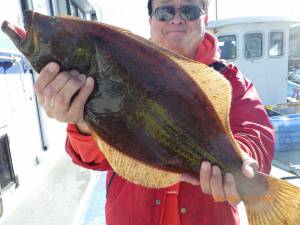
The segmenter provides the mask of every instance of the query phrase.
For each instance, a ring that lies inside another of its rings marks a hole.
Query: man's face
[[[195,54],[195,51],[198,46],[199,42],[202,41],[205,32],[204,28],[207,21],[207,16],[203,15],[198,19],[190,21],[183,19],[179,14],[179,7],[183,5],[196,5],[203,9],[203,5],[201,0],[153,0],[152,7],[154,12],[157,7],[163,6],[167,6],[171,5],[177,8],[175,17],[169,21],[160,21],[156,19],[154,15],[149,19],[151,29],[150,30],[151,40],[156,43],[161,45],[167,48],[189,57],[193,58]]]

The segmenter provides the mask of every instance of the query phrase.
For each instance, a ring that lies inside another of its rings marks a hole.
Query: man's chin
[[[166,42],[168,46],[168,48],[170,48],[172,50],[175,48],[181,47],[184,42],[184,38],[168,38],[166,41]]]
[[[169,34],[167,38],[167,41],[174,46],[177,45],[179,45],[184,42],[184,41],[187,37],[188,36],[181,34],[183,33],[175,33],[177,34],[173,34],[171,35]]]
[[[166,47],[169,49],[178,53],[178,54],[185,55],[186,55],[186,53],[185,48],[182,47],[182,43],[173,43],[168,46]]]

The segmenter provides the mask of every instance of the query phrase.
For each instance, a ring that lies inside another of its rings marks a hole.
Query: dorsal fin
[[[190,60],[179,58],[175,56],[170,56],[172,60],[173,60],[184,70],[189,74],[192,80],[197,83],[197,84],[206,96],[212,105],[222,124],[225,129],[230,133],[231,133],[229,126],[229,114],[231,103],[231,94],[232,94],[230,82],[224,78],[220,73],[205,65],[201,63]]]
[[[178,55],[166,50],[165,52],[163,51],[161,52],[167,55],[184,70],[189,74],[191,78],[198,86],[203,92],[214,109],[227,135],[232,143],[234,147],[235,152],[242,158],[242,153],[240,149],[235,141],[232,133],[230,128],[229,119],[230,107],[231,109],[232,88],[230,82],[221,74],[217,71],[206,65],[201,63]]]

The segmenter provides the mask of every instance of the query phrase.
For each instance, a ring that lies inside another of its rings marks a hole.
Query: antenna
[[[216,20],[218,20],[218,0],[215,0],[215,12]]]

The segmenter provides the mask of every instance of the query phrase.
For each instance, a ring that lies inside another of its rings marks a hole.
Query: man
[[[241,199],[236,189],[234,179],[231,174],[226,174],[222,177],[220,169],[208,162],[202,162],[199,174],[200,179],[194,179],[186,174],[182,174],[182,182],[165,189],[147,189],[129,182],[116,175],[93,140],[83,118],[83,110],[85,102],[93,88],[93,78],[87,78],[76,71],[63,72],[59,73],[58,64],[50,63],[41,72],[36,84],[36,92],[40,102],[49,116],[63,122],[68,122],[66,149],[75,163],[84,167],[97,170],[108,170],[107,187],[106,220],[108,225],[134,224],[153,225],[238,225],[239,221],[236,205]],[[252,84],[241,75],[236,67],[219,59],[219,54],[215,38],[204,30],[207,22],[207,14],[208,0],[149,0],[148,5],[151,40],[156,43],[168,48],[188,57],[209,65],[224,75],[230,82],[232,86],[232,104],[230,114],[230,125],[236,141],[244,153],[242,170],[246,177],[252,178],[256,170],[262,171],[266,173],[270,173],[270,163],[273,157],[274,133],[265,111]]]

